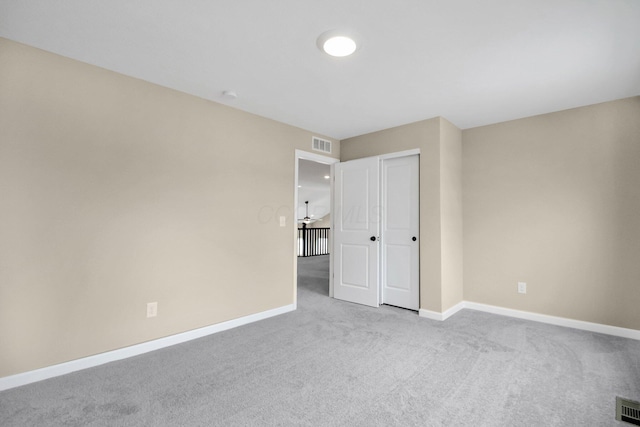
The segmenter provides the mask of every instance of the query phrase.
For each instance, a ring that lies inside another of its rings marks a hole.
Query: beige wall
[[[463,217],[462,194],[462,131],[446,120],[441,118],[440,127],[440,200],[442,284],[442,311],[449,309],[463,300]]]
[[[312,133],[5,40],[0,38],[0,377],[30,370],[142,342],[294,303],[295,219],[293,215],[295,149],[309,149]],[[146,319],[146,302],[159,302],[159,317]],[[287,227],[280,228],[276,216],[287,216]],[[334,140],[335,156],[339,157],[339,143]]]
[[[312,133],[2,39],[0,43],[0,377],[115,349],[292,303],[295,296],[295,221],[292,215],[295,149],[308,149]],[[347,160],[417,148],[421,150],[421,308],[442,313],[461,299],[640,330],[638,279],[640,270],[640,97],[462,131],[445,120],[436,118],[345,140],[333,155]],[[159,317],[145,319],[146,302],[159,301]],[[527,295],[516,294],[517,280],[529,283]],[[247,240],[270,251],[246,251]],[[276,218],[285,214],[288,226],[280,229]]]
[[[627,99],[466,130],[463,134],[464,276],[464,296],[466,300],[539,313],[640,330],[640,96]],[[528,290],[526,296],[516,293],[517,281],[527,282]]]
[[[460,240],[453,228],[458,225],[460,219],[459,206],[455,207],[460,191],[459,187],[452,195],[442,195],[446,192],[451,191],[460,179],[453,176],[458,171],[460,159],[455,160],[456,153],[460,151],[459,132],[451,124],[440,118],[435,118],[343,140],[341,146],[341,160],[344,161],[420,148],[420,308],[440,313],[461,300],[462,275],[451,270],[461,261],[462,247],[455,241]],[[446,214],[450,213],[457,217],[443,222],[443,206]],[[444,261],[443,254],[454,255],[456,259]]]

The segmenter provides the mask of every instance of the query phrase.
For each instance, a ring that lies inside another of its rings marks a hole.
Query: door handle
[[[414,235],[412,238],[412,241],[416,241],[417,239]]]
[[[376,236],[371,236],[370,239],[372,241],[376,241]]]

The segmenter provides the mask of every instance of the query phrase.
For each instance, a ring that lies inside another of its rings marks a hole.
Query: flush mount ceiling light
[[[317,40],[317,45],[320,50],[334,57],[344,57],[353,54],[358,48],[357,37],[352,33],[347,31],[331,30],[320,35]]]

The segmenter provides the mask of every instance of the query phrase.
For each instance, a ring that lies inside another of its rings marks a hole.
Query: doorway
[[[314,297],[321,296],[332,296],[330,283],[331,267],[331,262],[332,188],[333,175],[332,166],[340,160],[299,150],[296,150],[295,189],[295,215],[297,227],[295,240],[296,270],[295,278],[296,282],[296,305],[300,302],[300,298],[308,298],[312,293]]]

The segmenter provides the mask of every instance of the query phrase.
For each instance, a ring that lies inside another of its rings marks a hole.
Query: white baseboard
[[[463,301],[450,308],[443,313],[435,312],[430,310],[422,309],[419,310],[419,316],[427,318],[432,320],[443,321],[447,319],[466,307],[464,301]]]
[[[505,308],[489,305],[471,302],[465,302],[466,308],[506,316],[566,327],[632,339],[640,340],[640,330],[631,329],[601,324],[560,317],[553,316]]]
[[[6,377],[0,378],[0,391],[5,390],[111,362],[142,354],[213,334],[296,310],[295,303],[240,318],[166,337],[120,349],[39,369]],[[636,330],[546,315],[471,302],[462,301],[444,312],[440,313],[424,309],[419,309],[419,316],[438,321],[444,321],[463,309],[468,309],[566,327],[638,340],[640,340],[640,330]]]
[[[0,378],[0,391],[9,389],[88,368],[135,356],[223,331],[286,313],[295,310],[295,303],[262,312],[181,333],[147,342],[67,362],[6,377]]]
[[[429,310],[420,309],[419,316],[435,320],[444,321],[462,309],[470,309],[500,315],[539,322],[549,324],[588,331],[631,339],[640,340],[640,330],[631,329],[601,324],[547,315],[523,311],[467,301],[463,301],[443,313],[434,312]]]

